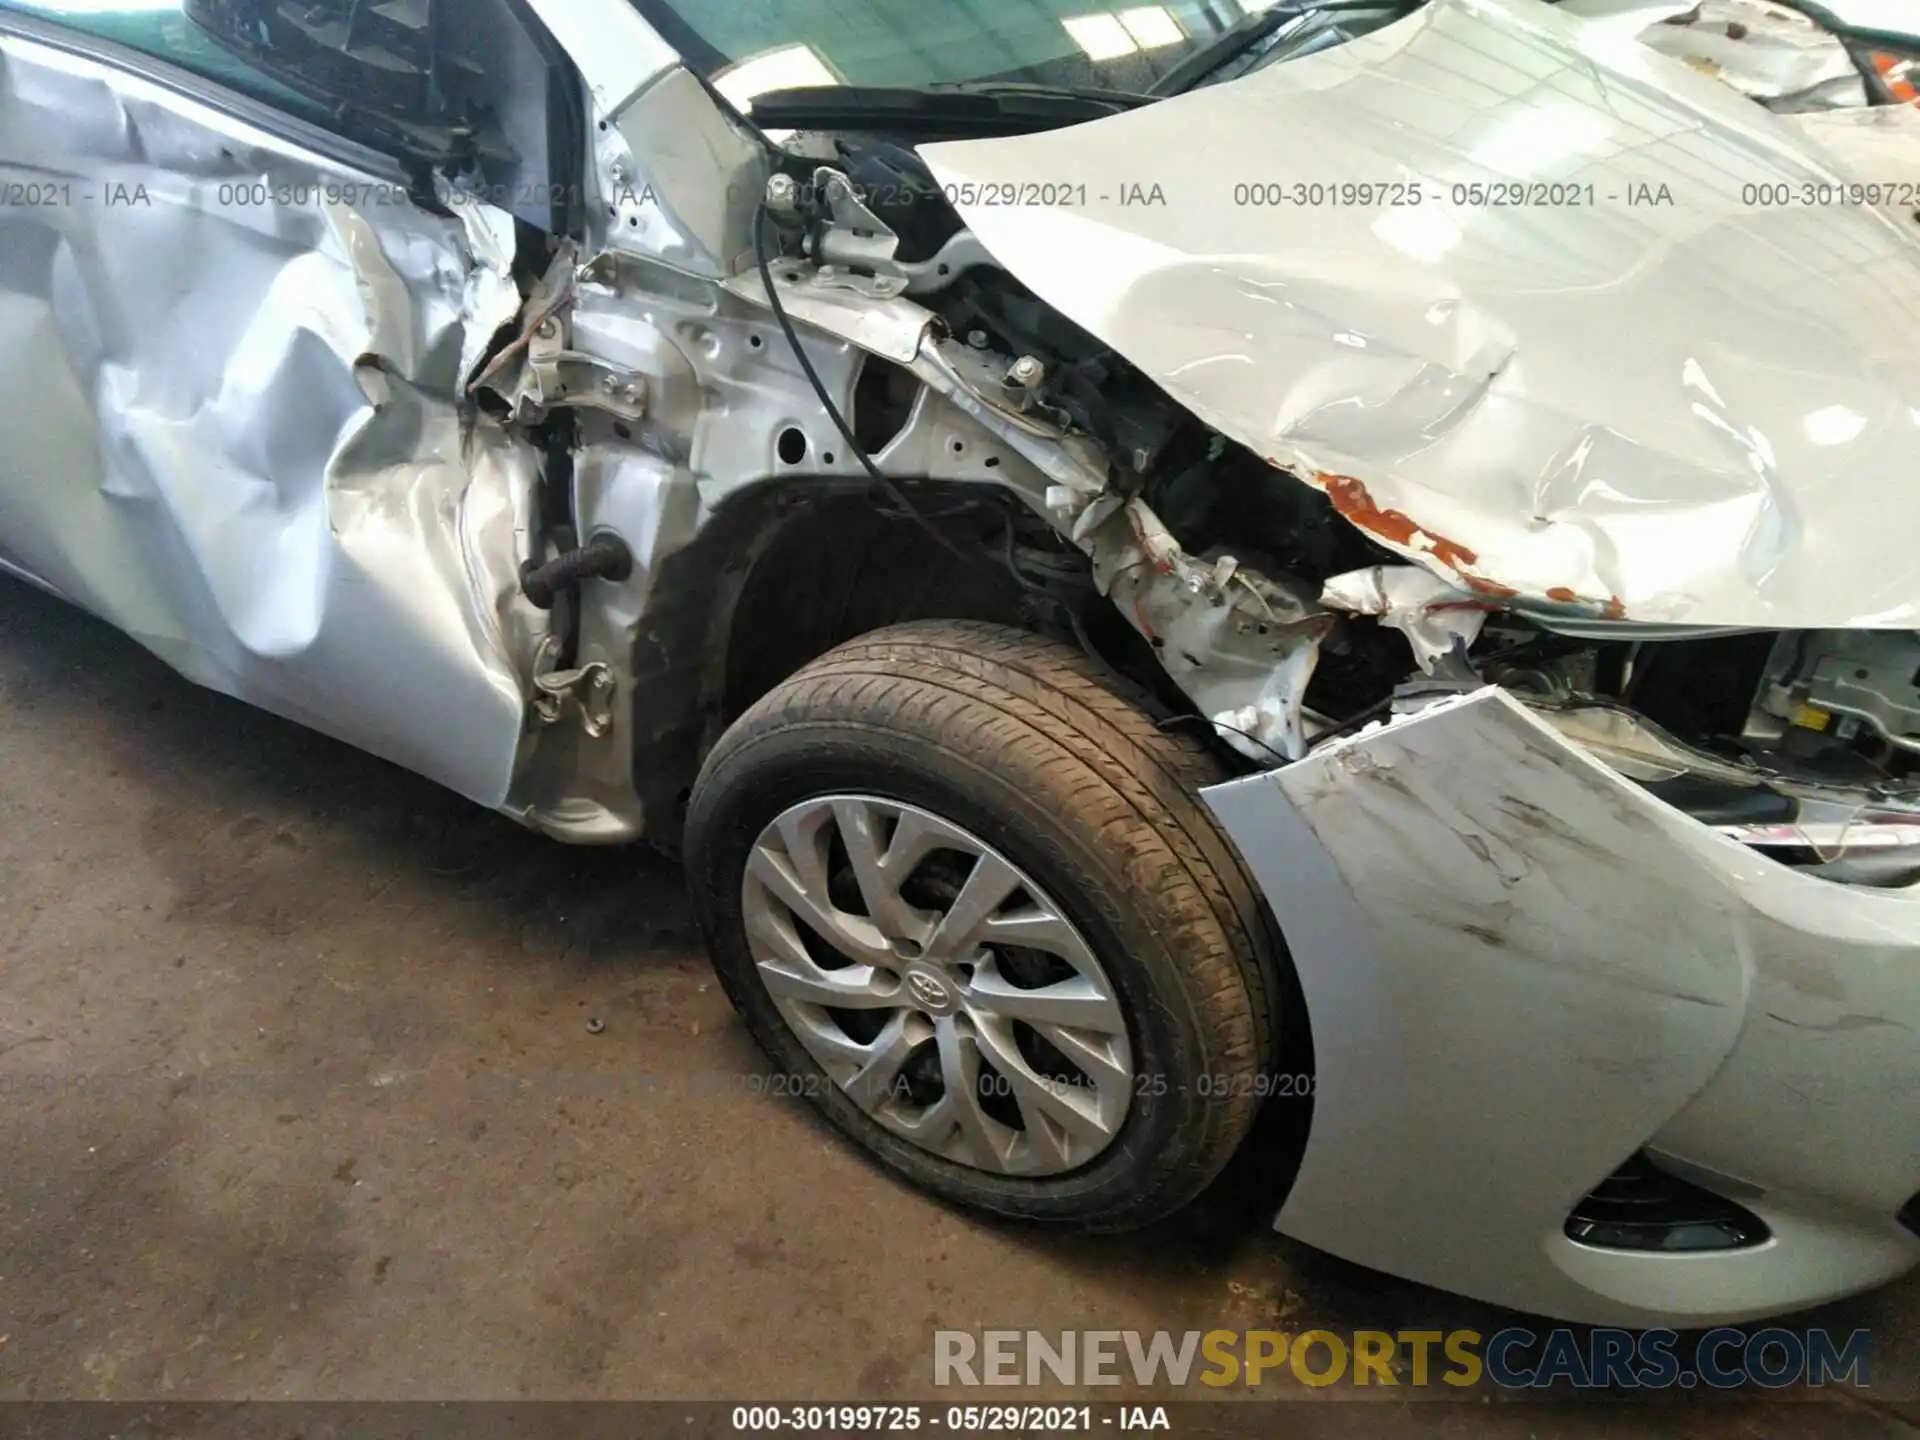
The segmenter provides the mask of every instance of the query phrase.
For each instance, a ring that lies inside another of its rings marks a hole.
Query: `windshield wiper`
[[[980,82],[912,88],[841,86],[796,87],[768,92],[752,98],[749,113],[755,124],[767,129],[905,132],[919,139],[981,138],[1059,128],[1124,112],[1152,102],[1155,97],[1134,92],[997,82]]]
[[[1261,45],[1288,24],[1316,15],[1345,11],[1389,8],[1384,0],[1283,0],[1267,9],[1244,14],[1211,41],[1176,64],[1152,85],[1148,93],[1156,99],[1188,91],[1205,78]]]
[[[1261,43],[1286,23],[1297,18],[1301,12],[1296,5],[1277,4],[1268,9],[1244,14],[1203,47],[1193,52],[1160,77],[1151,88],[1154,95],[1165,96],[1182,92],[1207,75]]]

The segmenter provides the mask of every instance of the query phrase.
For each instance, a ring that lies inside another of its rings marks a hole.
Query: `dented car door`
[[[461,389],[495,333],[521,306],[511,272],[516,221],[500,207],[472,197],[427,208],[399,161],[307,119],[319,109],[249,73],[237,59],[215,78],[107,36],[0,7],[0,347],[11,359],[0,380],[0,564],[111,621],[187,676],[397,761],[491,807],[505,800],[524,723],[520,670],[528,627],[517,585],[537,467],[531,446],[462,412]]]

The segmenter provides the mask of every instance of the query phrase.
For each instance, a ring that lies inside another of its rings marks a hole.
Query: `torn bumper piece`
[[[1311,1018],[1317,1072],[1310,1140],[1276,1228],[1338,1256],[1488,1301],[1591,1323],[1687,1325],[1733,1322],[1815,1304],[1885,1282],[1920,1261],[1920,1239],[1897,1222],[1920,1177],[1920,891],[1841,887],[1776,864],[1666,805],[1582,751],[1503,691],[1488,688],[1316,751],[1303,761],[1203,792],[1253,870],[1287,937]],[[1564,1232],[1570,1210],[1620,1165],[1641,1151],[1762,1218],[1770,1238],[1749,1248],[1681,1253],[1615,1250],[1577,1243]]]

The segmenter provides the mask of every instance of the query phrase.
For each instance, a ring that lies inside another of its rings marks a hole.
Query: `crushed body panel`
[[[1868,101],[1864,80],[1844,44],[1805,13],[1770,0],[1667,0],[1562,0],[1564,10],[1629,35],[1657,52],[1672,57],[1760,102],[1792,98],[1805,105],[1864,107]]]
[[[433,216],[405,199],[406,180],[372,155],[358,168],[238,120],[178,88],[16,32],[0,33],[0,146],[7,181],[71,188],[74,202],[0,212],[0,450],[0,563],[112,622],[191,678],[307,724],[429,776],[490,807],[508,797],[526,708],[519,677],[537,622],[518,594],[537,462],[525,444],[471,421],[459,402],[465,371],[520,302],[508,269],[512,223],[484,206]],[[249,204],[256,187],[289,203]]]
[[[1869,206],[1772,208],[1753,203],[1747,186],[1844,181],[1850,173],[1784,119],[1637,42],[1518,0],[1436,0],[1409,17],[1349,43],[1108,119],[1042,134],[920,147],[978,239],[1029,288],[1124,354],[1197,416],[1328,495],[1377,541],[1466,589],[1542,613],[1669,624],[1907,628],[1920,624],[1920,559],[1888,517],[1920,503],[1920,361],[1905,338],[1920,317],[1920,240],[1909,217]],[[990,200],[1067,174],[1084,179],[1085,203],[1020,207]],[[1249,203],[1268,183],[1333,185],[1312,207]],[[1365,180],[1370,195],[1341,196],[1339,183]]]

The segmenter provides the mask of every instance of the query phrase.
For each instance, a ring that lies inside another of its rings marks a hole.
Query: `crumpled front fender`
[[[1342,1257],[1500,1304],[1597,1323],[1712,1324],[1809,1305],[1880,1282],[1920,1260],[1920,1245],[1892,1217],[1920,1182],[1920,1113],[1904,1101],[1920,1080],[1920,894],[1853,889],[1794,873],[1693,821],[1585,754],[1504,692],[1490,688],[1317,751],[1301,762],[1205,791],[1274,907],[1299,973],[1313,1034],[1316,1069],[1312,1134],[1278,1228]],[[1609,1251],[1574,1243],[1562,1230],[1569,1210],[1632,1153],[1649,1147],[1731,1181],[1774,1238],[1750,1250],[1678,1255]]]

